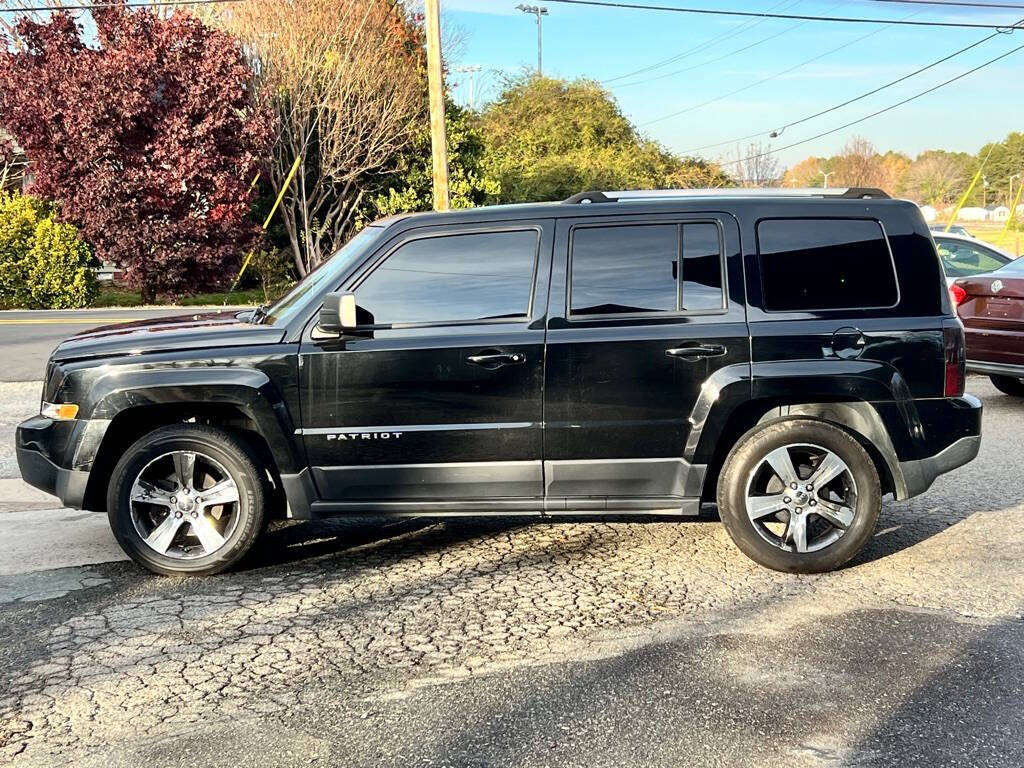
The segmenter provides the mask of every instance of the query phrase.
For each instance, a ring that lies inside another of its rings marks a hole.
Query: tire
[[[154,572],[166,575],[212,575],[234,566],[248,553],[266,526],[266,508],[269,497],[266,476],[252,450],[244,441],[224,430],[203,425],[179,424],[154,430],[129,447],[113,471],[106,499],[110,526],[121,548],[137,563]],[[192,481],[184,488],[179,478],[192,476]]]
[[[1018,378],[1007,376],[991,375],[990,379],[993,385],[1004,394],[1016,397],[1024,397],[1024,380]]]
[[[837,569],[860,552],[872,536],[881,508],[881,488],[877,468],[865,449],[847,432],[826,422],[808,418],[783,419],[753,428],[740,438],[727,457],[720,474],[717,495],[720,517],[735,545],[752,560],[767,568],[792,573],[820,573]],[[797,490],[782,482],[775,465],[786,466],[782,456],[790,457],[788,469],[797,472]],[[815,489],[807,489],[815,475],[823,480],[842,463],[843,471]]]

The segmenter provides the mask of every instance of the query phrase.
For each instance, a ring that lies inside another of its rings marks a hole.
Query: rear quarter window
[[[827,218],[803,219],[764,219],[757,224],[758,249],[765,309],[776,312],[826,310],[889,308],[899,303],[899,290],[891,251],[881,224],[876,220]]]

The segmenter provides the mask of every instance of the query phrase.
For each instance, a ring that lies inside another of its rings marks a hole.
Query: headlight
[[[55,420],[72,420],[76,418],[80,408],[77,404],[67,403],[56,404],[43,401],[41,405],[41,414]]]

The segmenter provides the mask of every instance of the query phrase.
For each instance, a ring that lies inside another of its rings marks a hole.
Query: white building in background
[[[1006,222],[1010,215],[1010,208],[1004,205],[991,205],[986,208],[990,215],[990,220],[994,222]]]
[[[990,220],[991,216],[990,212],[986,208],[978,207],[964,207],[959,212],[956,220],[964,222],[982,222]]]
[[[937,210],[932,206],[928,205],[924,205],[920,207],[922,215],[927,223],[931,224],[936,221],[938,214]]]

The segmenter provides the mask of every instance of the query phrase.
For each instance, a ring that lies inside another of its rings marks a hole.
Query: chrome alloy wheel
[[[751,523],[759,535],[775,547],[789,552],[806,553],[819,551],[831,545],[843,536],[854,522],[857,500],[856,484],[848,465],[834,452],[813,444],[790,444],[771,451],[755,467],[748,477],[746,488],[746,510]]]
[[[212,554],[221,548],[231,536],[237,524],[240,499],[238,487],[223,465],[206,455],[190,451],[171,451],[151,461],[140,471],[132,486],[130,496],[131,518],[137,534],[147,546],[161,555],[177,559],[194,559]]]

